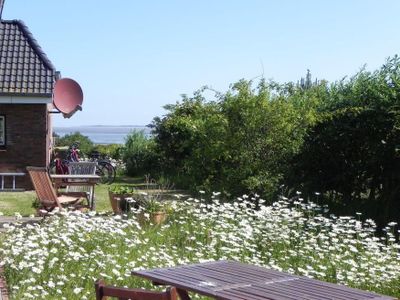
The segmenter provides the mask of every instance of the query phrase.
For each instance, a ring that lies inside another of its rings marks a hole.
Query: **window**
[[[5,116],[0,116],[0,146],[4,146],[5,144]]]

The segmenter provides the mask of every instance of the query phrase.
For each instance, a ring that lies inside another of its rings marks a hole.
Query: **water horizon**
[[[88,137],[94,144],[124,144],[127,136],[132,132],[143,131],[146,137],[151,136],[151,130],[148,126],[140,125],[85,125],[81,126],[53,126],[53,132],[54,132],[61,137],[78,132],[83,135]]]

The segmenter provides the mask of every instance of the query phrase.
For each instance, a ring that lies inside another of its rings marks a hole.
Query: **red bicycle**
[[[69,162],[78,162],[79,160],[79,153],[78,155],[79,147],[79,143],[75,142],[69,147],[66,158],[64,159],[61,157],[59,152],[55,152],[55,156],[52,160],[50,165],[50,169],[51,173],[60,174],[67,174],[69,173],[68,166]]]
[[[57,174],[68,174],[69,172],[68,166],[70,162],[80,162],[79,153],[79,142],[74,142],[69,148],[65,159],[61,158],[57,152],[55,155],[55,157],[52,161],[50,167],[50,172]],[[116,175],[116,171],[114,167],[111,162],[106,159],[100,158],[99,152],[92,152],[90,156],[90,161],[97,162],[96,174],[101,177],[101,183],[110,184],[114,182]]]

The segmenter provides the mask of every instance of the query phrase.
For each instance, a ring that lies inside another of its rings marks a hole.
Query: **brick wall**
[[[4,271],[3,267],[0,267],[0,300],[9,300],[8,294],[7,285],[5,280]]]
[[[5,115],[6,119],[6,146],[0,148],[0,172],[11,171],[21,171],[26,173],[26,166],[46,166],[48,159],[48,144],[47,140],[48,134],[48,119],[47,104],[0,104],[0,115]],[[17,177],[17,187],[22,187],[26,189],[31,189],[32,187],[29,176]]]

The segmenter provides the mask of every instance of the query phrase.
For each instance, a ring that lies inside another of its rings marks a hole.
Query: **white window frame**
[[[5,125],[5,117],[4,115],[0,115],[0,146],[5,146],[6,142],[5,137],[5,130],[6,132]]]

